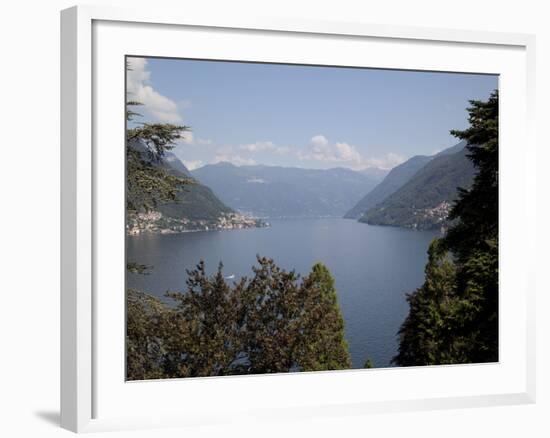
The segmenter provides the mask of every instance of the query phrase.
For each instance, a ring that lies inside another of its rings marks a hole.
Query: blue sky
[[[175,153],[191,168],[227,160],[237,165],[258,164],[320,168],[345,167],[358,170],[370,167],[390,168],[415,155],[429,155],[459,142],[449,134],[449,129],[464,129],[467,125],[467,108],[469,99],[486,99],[498,85],[498,76],[466,74],[242,63],[144,58],[129,58],[131,69],[128,73],[127,84],[130,97],[143,103],[139,110],[143,116],[138,121],[168,122],[189,125],[193,130],[175,147]]]

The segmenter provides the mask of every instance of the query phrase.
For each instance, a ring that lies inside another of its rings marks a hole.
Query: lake
[[[186,269],[192,269],[201,258],[205,261],[208,272],[213,274],[220,261],[224,262],[224,276],[249,276],[257,254],[273,258],[278,265],[289,270],[294,269],[305,276],[315,262],[321,261],[328,267],[335,279],[339,302],[345,322],[345,329],[354,368],[361,368],[369,357],[376,367],[388,367],[398,347],[396,334],[408,311],[405,295],[422,285],[429,242],[439,233],[414,231],[391,227],[370,226],[353,220],[334,218],[270,220],[271,227],[234,230],[195,232],[168,235],[148,234],[127,237],[127,259],[155,267],[149,275],[127,274],[127,285],[163,298],[166,291],[185,291]]]

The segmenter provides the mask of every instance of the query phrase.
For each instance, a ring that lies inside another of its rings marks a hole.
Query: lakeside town
[[[158,211],[152,211],[150,212],[133,214],[127,218],[126,231],[127,235],[137,235],[145,233],[158,234],[173,234],[200,231],[228,230],[267,227],[271,225],[267,222],[257,218],[236,213],[223,213],[214,220],[203,219],[199,220],[194,220],[183,217],[181,218],[176,218],[164,215]]]
[[[443,234],[448,227],[449,222],[448,218],[452,208],[452,202],[444,201],[432,208],[428,208],[418,209],[413,211],[416,221],[409,228],[416,230],[426,229],[427,228],[423,225],[427,223],[433,228],[438,225],[439,225]]]

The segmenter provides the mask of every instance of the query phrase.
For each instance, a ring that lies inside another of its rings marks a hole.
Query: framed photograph
[[[534,313],[531,249],[535,242],[533,107],[534,83],[534,36],[297,20],[244,18],[236,23],[189,13],[75,7],[62,12],[62,219],[61,426],[77,432],[212,423],[242,418],[356,414],[535,402]]]

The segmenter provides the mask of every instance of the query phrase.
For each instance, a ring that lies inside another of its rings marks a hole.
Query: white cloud
[[[359,165],[362,160],[361,154],[357,151],[356,147],[344,142],[338,142],[335,144],[330,144],[327,138],[322,135],[317,135],[311,138],[309,148],[306,154],[302,153],[301,158],[304,159],[311,159],[316,161],[338,163],[354,164]]]
[[[182,160],[183,164],[185,165],[187,169],[191,171],[196,169],[202,166],[203,164],[204,163],[200,160]]]
[[[237,166],[250,165],[255,165],[256,161],[251,158],[246,158],[239,155],[236,155],[224,153],[219,153],[221,154],[217,154],[212,162],[214,164],[222,162],[228,162],[233,164]]]
[[[291,150],[291,148],[287,146],[278,146],[274,153],[276,153],[280,155],[286,154],[290,152]]]
[[[395,153],[389,153],[382,157],[367,158],[362,155],[355,146],[345,142],[337,142],[332,145],[324,135],[317,135],[311,138],[309,147],[306,152],[299,152],[298,157],[303,160],[310,160],[317,161],[337,166],[344,166],[359,170],[371,167],[376,167],[384,169],[390,169],[403,162],[405,158]]]
[[[245,151],[249,153],[264,152],[271,152],[282,155],[290,152],[291,148],[287,146],[279,146],[271,141],[259,141],[250,144],[246,144],[239,146],[239,149]]]
[[[356,163],[361,163],[363,159],[361,155],[357,150],[355,146],[349,144],[344,142],[335,144],[336,154],[337,159],[340,161]]]
[[[252,152],[271,151],[276,149],[276,145],[273,142],[269,141],[259,141],[250,144],[246,144],[239,146],[239,149],[244,150],[248,152]]]
[[[174,101],[158,92],[148,83],[152,74],[147,68],[147,60],[143,58],[130,58],[128,62],[129,68],[127,75],[127,90],[129,94],[128,99],[140,102],[149,113],[160,122],[171,123],[182,123],[182,118],[177,105]]]
[[[201,138],[200,137],[196,137],[192,131],[185,131],[182,135],[182,137],[176,142],[183,146],[187,145],[200,146],[209,146],[213,144],[213,140]]]
[[[320,135],[316,135],[311,138],[310,143],[314,146],[323,147],[327,145],[328,145],[328,141],[326,137],[324,135],[318,134]]]
[[[194,144],[195,140],[194,139],[194,135],[192,131],[185,131],[180,139],[181,142],[185,144]]]

